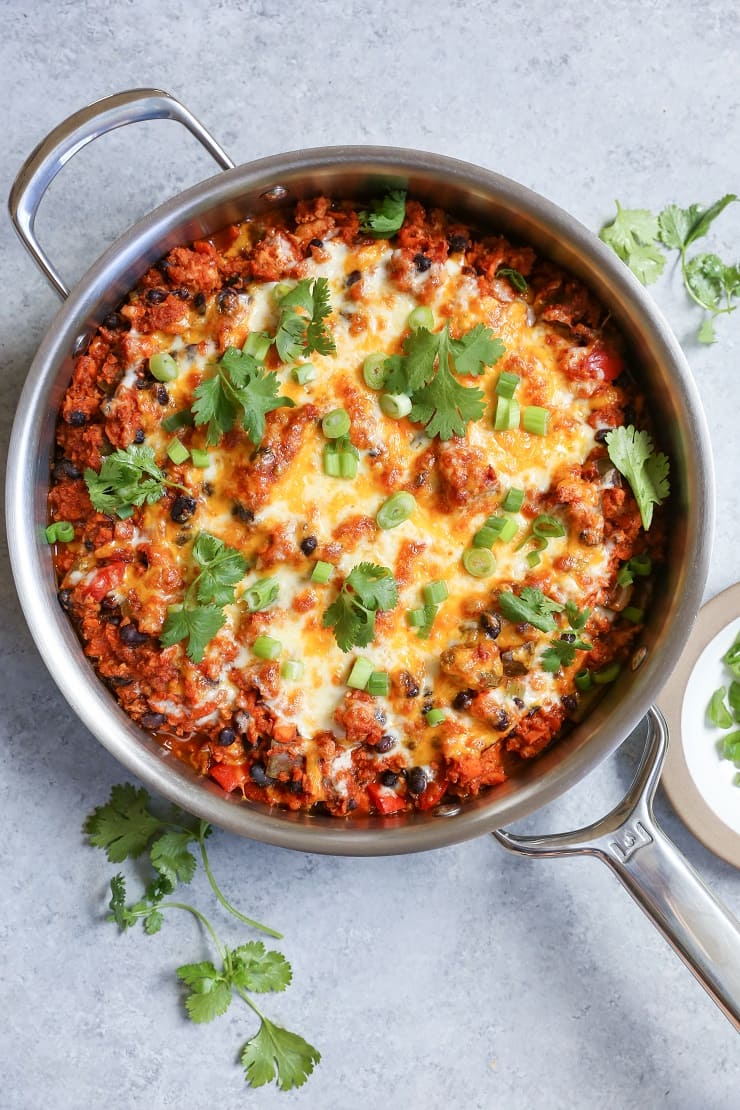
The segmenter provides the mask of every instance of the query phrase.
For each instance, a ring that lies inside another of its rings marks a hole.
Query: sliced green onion
[[[404,394],[390,394],[386,393],[381,395],[379,403],[381,409],[385,415],[395,419],[400,419],[406,416],[411,412],[412,406],[412,402],[410,397]]]
[[[400,525],[410,517],[416,508],[416,502],[412,494],[405,491],[399,491],[385,501],[376,514],[376,521],[379,527],[384,530],[390,530]]]
[[[532,531],[537,537],[546,539],[555,538],[560,538],[566,536],[566,529],[560,520],[547,514],[540,514],[534,520],[532,526]]]
[[[242,597],[250,612],[262,611],[276,600],[279,592],[279,581],[275,576],[260,579],[243,592]]]
[[[444,710],[438,708],[434,708],[426,712],[425,716],[427,724],[431,727],[436,727],[444,721],[446,717]]]
[[[366,657],[359,656],[355,661],[347,680],[348,687],[364,691],[374,670],[373,665]]]
[[[282,677],[289,681],[297,681],[303,676],[304,670],[304,664],[301,660],[287,659],[282,663],[280,671]]]
[[[161,382],[165,382],[174,381],[178,375],[178,366],[176,361],[170,354],[163,352],[159,352],[150,357],[149,362],[149,371],[155,379]]]
[[[207,468],[210,464],[210,457],[208,451],[194,447],[191,451],[191,460],[194,466],[200,468]]]
[[[521,380],[520,376],[502,370],[499,376],[495,389],[495,393],[500,397],[507,399],[512,399]]]
[[[187,448],[179,439],[175,438],[169,444],[166,450],[167,455],[175,465],[179,465],[185,462],[188,458],[190,454]]]
[[[601,685],[608,684],[614,681],[620,673],[621,667],[619,663],[613,662],[600,670],[593,672],[592,676],[595,683]]]
[[[740,771],[739,771],[737,772],[736,772],[733,778],[733,784],[736,786],[740,786]]]
[[[617,576],[617,583],[621,586],[627,586],[632,584],[635,576],[644,577],[648,576],[652,570],[652,562],[650,556],[646,553],[641,553],[630,558],[620,569]]]
[[[315,564],[310,577],[311,580],[319,584],[326,584],[332,576],[335,568],[333,564],[320,560],[318,560]]]
[[[723,661],[727,664],[736,676],[740,679],[740,634],[739,632],[733,643],[723,657]]]
[[[732,717],[724,701],[726,692],[726,688],[723,685],[712,694],[707,710],[707,715],[711,723],[720,728],[726,729],[731,727],[733,723]]]
[[[728,699],[731,710],[732,710],[736,720],[740,722],[740,682],[733,680],[730,685],[728,693]]]
[[[367,693],[373,696],[387,696],[390,690],[390,680],[388,672],[382,671],[374,671],[370,676],[366,687]]]
[[[639,624],[642,622],[644,615],[644,609],[633,606],[627,606],[621,613],[622,617],[633,624]]]
[[[344,479],[353,479],[357,476],[359,463],[356,456],[347,452],[342,452],[339,456],[339,476]]]
[[[305,363],[292,368],[292,375],[297,384],[304,385],[315,379],[316,373],[316,369],[312,363]]]
[[[406,616],[407,624],[413,628],[421,628],[426,624],[427,615],[424,607],[407,611]]]
[[[322,430],[327,439],[337,439],[347,436],[351,426],[351,422],[349,414],[342,408],[337,408],[324,415],[322,422]]]
[[[519,528],[517,522],[511,518],[494,515],[486,519],[483,527],[473,536],[473,546],[478,547],[491,547],[494,541],[509,542],[514,536]]]
[[[422,591],[425,603],[431,605],[438,605],[448,598],[449,592],[446,580],[434,580],[424,586]]]
[[[575,674],[574,681],[576,686],[579,691],[584,692],[590,688],[592,684],[592,679],[591,672],[587,669],[582,669]]]
[[[332,449],[332,444],[326,444],[323,453],[323,468],[326,475],[333,477],[340,477],[340,457],[336,450]]]
[[[475,548],[491,548],[498,538],[498,531],[485,525],[473,535],[472,543]]]
[[[161,423],[161,427],[168,432],[174,432],[180,429],[194,424],[194,419],[192,413],[189,409],[183,409],[164,418]]]
[[[258,360],[259,362],[263,362],[269,350],[272,340],[269,334],[265,332],[253,332],[249,333],[243,346],[242,351]]]
[[[546,435],[549,427],[550,413],[548,409],[537,406],[526,406],[522,413],[522,424],[525,431],[531,434],[542,436]]]
[[[46,527],[45,532],[45,538],[49,544],[54,544],[57,540],[57,528],[56,523],[52,523]]]
[[[386,379],[387,373],[385,365],[386,361],[386,355],[382,353],[372,353],[364,361],[362,369],[363,376],[365,383],[369,389],[378,390],[382,389]]]
[[[57,522],[56,527],[56,534],[58,542],[69,543],[74,539],[75,533],[74,525],[70,522],[65,520]]]
[[[409,315],[407,322],[409,328],[414,331],[424,328],[428,330],[432,329],[434,325],[434,318],[432,310],[427,306],[419,305]]]
[[[541,563],[541,556],[539,552],[535,550],[529,552],[526,557],[526,560],[530,568],[534,568]]]
[[[518,512],[521,508],[524,502],[525,494],[523,490],[515,488],[511,488],[507,493],[501,505],[502,510],[509,512]]]
[[[499,431],[515,430],[519,427],[520,419],[520,407],[518,403],[515,399],[508,399],[504,397],[499,397],[497,403],[494,425],[494,430]]]
[[[259,658],[265,660],[275,660],[282,651],[283,647],[282,643],[278,640],[266,635],[261,635],[257,637],[252,646],[253,653]]]
[[[474,547],[468,549],[463,553],[462,560],[465,571],[475,577],[486,577],[491,575],[496,568],[496,560],[491,551],[485,548],[478,548]]]
[[[291,291],[293,287],[287,283],[282,282],[275,285],[272,291],[273,298],[278,303]]]
[[[736,730],[722,738],[722,753],[724,758],[734,762],[740,760],[740,731]]]

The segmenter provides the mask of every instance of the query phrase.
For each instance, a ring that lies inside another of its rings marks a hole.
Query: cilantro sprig
[[[398,232],[403,224],[406,206],[406,190],[399,189],[390,191],[382,197],[372,199],[369,203],[369,209],[359,212],[360,230],[364,233],[380,238],[390,236]]]
[[[702,253],[689,258],[687,251],[697,240],[706,236],[717,217],[731,204],[739,200],[738,195],[729,193],[707,208],[695,203],[686,208],[670,204],[656,217],[644,209],[622,209],[618,201],[616,218],[601,229],[600,236],[631,269],[645,286],[655,281],[663,271],[666,259],[662,246],[679,252],[682,277],[687,293],[694,302],[708,313],[701,325],[697,337],[700,342],[711,343],[715,340],[714,322],[717,316],[733,312],[737,306],[735,302],[740,295],[740,264],[727,264],[714,253]]]
[[[505,617],[515,623],[525,622],[544,632],[555,631],[557,626],[553,614],[562,612],[566,606],[546,596],[539,588],[525,586],[521,589],[519,597],[511,591],[502,591],[499,595],[498,601],[500,610]]]
[[[367,646],[374,638],[376,612],[394,609],[398,602],[398,590],[396,581],[390,569],[368,562],[357,564],[349,573],[338,595],[323,615],[323,626],[332,628],[337,643],[342,651],[347,652],[354,646],[361,647]]]
[[[152,810],[148,793],[129,784],[113,786],[109,801],[86,818],[83,828],[93,846],[102,848],[112,863],[138,859],[147,852],[152,875],[140,900],[127,904],[125,876],[118,872],[110,881],[109,919],[124,932],[141,920],[148,935],[159,933],[169,910],[189,912],[202,926],[213,944],[218,958],[181,965],[176,974],[187,990],[184,1002],[188,1016],[194,1023],[206,1023],[227,1012],[235,992],[260,1019],[259,1030],[244,1045],[240,1057],[248,1084],[256,1088],[274,1080],[282,1091],[303,1085],[321,1058],[319,1051],[298,1035],[272,1022],[265,1016],[250,995],[284,991],[292,979],[292,968],[282,953],[254,940],[230,948],[222,942],[207,916],[195,906],[172,898],[178,883],[191,883],[198,863],[190,848],[197,846],[210,885],[220,904],[239,921],[279,939],[282,934],[242,914],[225,898],[213,875],[205,843],[213,830],[206,821],[189,821],[182,812],[171,806],[161,814]]]
[[[593,645],[576,637],[572,640],[561,638],[553,640],[543,653],[541,659],[542,670],[551,673],[555,673],[562,667],[570,667],[575,660],[577,651],[591,651]]]
[[[226,545],[218,538],[207,532],[200,532],[192,545],[192,559],[200,569],[188,587],[182,603],[169,607],[160,640],[163,647],[169,647],[187,638],[187,656],[195,663],[200,663],[204,657],[205,649],[225,623],[224,606],[234,602],[236,585],[246,573],[247,563],[239,551]]]
[[[331,312],[330,294],[328,280],[321,277],[313,279],[303,279],[280,300],[278,325],[275,338],[276,349],[282,362],[289,362],[314,352],[324,355],[332,354],[336,350],[335,341],[325,321]]]
[[[154,451],[150,446],[131,445],[125,449],[119,449],[104,459],[99,472],[91,468],[85,469],[84,478],[93,507],[99,512],[107,514],[115,513],[119,518],[124,519],[132,515],[134,508],[153,503],[161,499],[167,486],[188,492],[185,487],[168,479],[156,462]]]
[[[276,374],[265,369],[255,357],[234,347],[228,347],[217,364],[215,375],[201,383],[195,390],[195,401],[191,409],[196,426],[207,425],[206,444],[212,446],[218,444],[222,436],[231,431],[238,420],[255,446],[260,446],[265,432],[265,418],[267,413],[284,406],[293,407],[294,403],[290,398],[278,395],[279,382]]]
[[[605,439],[609,456],[613,464],[628,481],[636,499],[640,510],[643,527],[647,532],[652,522],[654,505],[660,505],[670,492],[668,476],[670,465],[666,454],[654,452],[652,439],[645,430],[637,431],[633,425],[618,427],[609,432]]]
[[[437,333],[420,326],[404,340],[404,354],[391,356],[385,363],[386,377],[384,388],[391,394],[404,394],[411,397],[412,403],[409,419],[424,426],[428,436],[448,440],[454,435],[464,435],[468,422],[481,419],[485,408],[483,392],[478,388],[464,386],[455,375],[480,376],[488,366],[494,365],[505,351],[504,345],[486,326],[479,324],[457,339],[451,337],[448,324]]]

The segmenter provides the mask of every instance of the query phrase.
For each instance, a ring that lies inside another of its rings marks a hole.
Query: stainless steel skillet
[[[678,658],[698,610],[706,577],[713,520],[713,477],[707,428],[690,372],[673,334],[638,282],[599,241],[565,212],[515,182],[469,164],[423,152],[375,147],[339,147],[293,152],[235,167],[217,143],[181,104],[160,90],[144,89],[118,94],[81,111],[60,125],[35,149],[19,173],[10,197],[11,216],[22,240],[64,301],[30,368],[14,424],[7,475],[7,520],[14,577],[29,627],[49,671],[78,716],[116,758],[151,787],[188,810],[240,835],[299,850],[354,855],[379,855],[431,849],[489,832],[509,849],[531,855],[591,854],[609,865],[733,1023],[740,1029],[740,933],[736,924],[654,822],[651,805],[667,740],[664,721],[651,705]],[[608,305],[631,345],[672,469],[671,527],[668,562],[639,652],[607,696],[574,731],[505,785],[469,802],[412,815],[345,821],[238,803],[175,761],[125,716],[91,669],[57,601],[49,550],[43,538],[56,413],[71,373],[73,357],[106,314],[114,309],[148,266],[174,246],[211,233],[233,221],[318,193],[361,197],[391,183],[405,184],[413,194],[530,244],[578,276]],[[50,182],[72,155],[97,136],[129,123],[157,118],[175,119],[189,128],[225,171],[170,200],[126,232],[94,265],[71,292],[41,248],[33,231],[37,208]],[[620,807],[588,829],[553,837],[518,838],[501,827],[533,812],[575,784],[616,748],[647,714],[648,742],[635,783]]]

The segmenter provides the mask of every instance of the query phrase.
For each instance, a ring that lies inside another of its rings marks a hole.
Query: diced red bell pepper
[[[114,562],[99,569],[91,582],[85,589],[86,595],[99,603],[109,592],[117,587],[123,582],[126,566],[123,562]]]
[[[370,783],[367,788],[367,792],[373,804],[378,811],[385,815],[391,814],[399,811],[405,809],[405,800],[390,789],[376,783]]]
[[[583,367],[587,370],[586,377],[610,382],[616,379],[622,372],[624,368],[624,362],[620,355],[614,351],[606,348],[597,343],[585,358]]]
[[[231,792],[242,787],[246,779],[246,768],[242,765],[237,765],[225,763],[215,763],[209,770],[210,775],[226,792]]]
[[[419,809],[426,810],[432,808],[439,803],[444,795],[447,788],[447,783],[443,780],[433,780],[427,786],[417,801],[417,805]]]

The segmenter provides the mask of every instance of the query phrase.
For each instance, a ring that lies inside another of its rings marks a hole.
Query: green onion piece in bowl
[[[410,397],[404,394],[390,394],[386,393],[381,395],[380,402],[380,407],[384,414],[394,419],[400,419],[406,416],[411,412],[412,407],[412,402]]]
[[[491,551],[486,548],[474,547],[468,549],[463,553],[462,560],[466,572],[475,577],[488,577],[495,571],[497,563],[495,558]]]
[[[163,352],[159,352],[150,357],[149,362],[149,369],[153,377],[160,382],[165,382],[174,381],[178,375],[178,366],[176,361],[170,354]]]
[[[387,376],[385,365],[386,361],[386,355],[382,353],[372,353],[364,361],[362,370],[364,382],[371,389],[378,390],[382,389]]]
[[[337,439],[347,435],[351,426],[351,421],[348,413],[342,408],[337,408],[324,415],[322,422],[322,430],[327,439]]]
[[[399,491],[387,499],[380,508],[376,516],[376,521],[379,527],[384,530],[394,529],[409,518],[416,508],[416,502],[412,494],[405,491]]]
[[[409,315],[407,322],[409,327],[415,331],[424,328],[430,331],[434,326],[434,318],[432,310],[426,306],[417,306]]]

